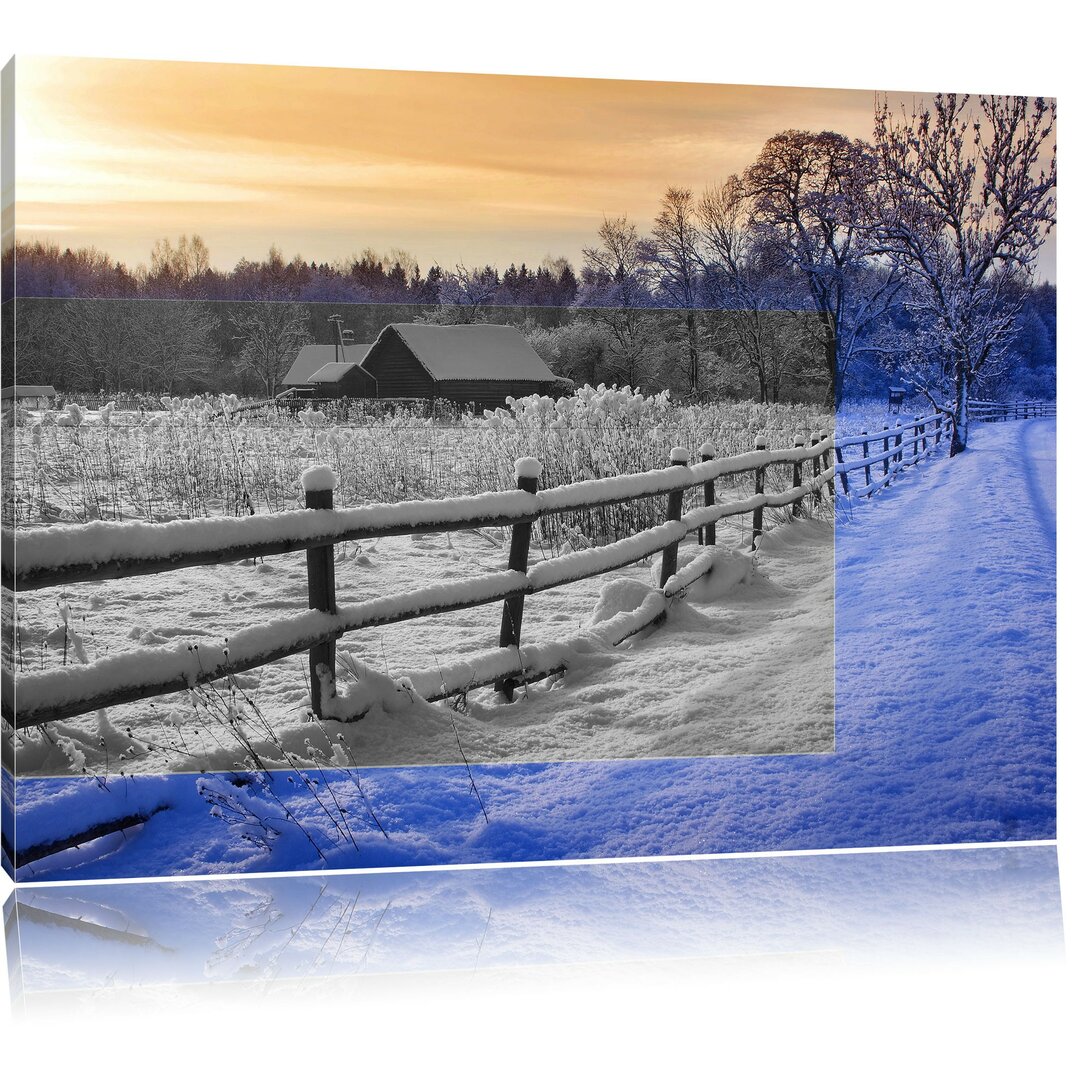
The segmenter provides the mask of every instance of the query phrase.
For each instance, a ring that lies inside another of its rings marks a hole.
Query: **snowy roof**
[[[0,398],[49,397],[55,396],[57,392],[52,385],[38,385],[16,384],[16,385],[3,388],[0,392]]]
[[[531,380],[547,382],[557,381],[556,377],[515,326],[489,324],[435,325],[412,323],[397,323],[388,325],[380,334],[377,343],[390,331],[396,332],[434,380]]]
[[[332,383],[340,381],[347,373],[359,368],[370,380],[372,376],[362,368],[361,363],[356,361],[350,361],[343,363],[332,362],[326,364],[308,377],[304,382],[313,383]]]
[[[346,363],[362,363],[371,346],[367,344],[345,345],[343,354],[341,346],[310,344],[303,347],[282,382],[284,386],[304,385],[310,382],[313,375],[327,364],[338,362],[343,358]]]

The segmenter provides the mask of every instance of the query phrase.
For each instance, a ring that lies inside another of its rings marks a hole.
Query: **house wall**
[[[332,384],[325,384],[327,397],[339,398],[343,397],[354,398],[367,398],[376,396],[375,384],[371,378],[358,368],[353,368],[343,376],[341,380]]]
[[[378,397],[383,398],[417,398],[430,400],[434,386],[433,380],[396,333],[387,333],[372,348],[365,362],[365,368],[378,380]]]

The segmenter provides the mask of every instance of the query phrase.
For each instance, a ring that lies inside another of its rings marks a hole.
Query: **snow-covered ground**
[[[275,773],[269,782],[235,784],[227,776],[110,778],[106,790],[94,778],[24,779],[19,782],[19,849],[53,838],[63,822],[103,822],[167,806],[127,833],[36,864],[26,877],[152,874],[574,857],[1042,838],[1054,833],[1055,593],[1054,420],[975,426],[967,453],[920,464],[888,491],[838,517],[836,533],[835,677],[836,753],[541,762],[484,765],[477,755],[486,718],[542,715],[558,698],[595,711],[604,738],[627,706],[608,709],[617,690],[655,715],[657,698],[636,681],[630,653],[507,708],[483,702],[469,717],[453,714],[473,765],[423,767]],[[664,635],[716,638],[734,605],[775,607],[746,656],[767,655],[768,623],[817,626],[803,599],[821,586],[806,578],[810,565],[831,569],[831,551],[819,524],[778,531],[761,556],[761,584],[737,585],[721,599],[692,603],[634,651],[658,673],[684,659],[664,646]],[[527,601],[525,618],[577,626],[592,615],[596,594],[574,600],[552,594]],[[676,718],[701,705],[675,675],[665,698]],[[714,697],[747,691],[740,672],[710,669]],[[262,596],[255,583],[276,572],[232,567],[231,589]],[[413,631],[410,623],[394,649],[409,647],[427,662],[433,643]],[[461,618],[460,645],[481,632],[490,642],[490,612],[482,608],[483,628]],[[464,559],[474,573],[476,553],[447,547],[445,573]],[[415,745],[437,738],[433,724],[414,731]],[[203,610],[228,608],[207,589]],[[820,700],[819,687],[808,686],[803,704]],[[377,667],[379,645],[366,656]],[[744,609],[739,625],[754,627]]]
[[[511,706],[489,689],[473,693],[460,711],[402,697],[352,723],[310,720],[305,657],[292,657],[235,679],[273,731],[271,739],[248,702],[235,698],[248,717],[246,736],[264,764],[288,767],[285,750],[311,763],[386,765],[457,763],[464,753],[470,761],[537,761],[656,756],[829,751],[833,744],[832,629],[832,525],[819,520],[786,525],[765,536],[758,557],[748,556],[746,521],[719,530],[719,544],[733,550],[685,599],[672,605],[670,622],[615,649],[595,646],[576,654],[567,676],[532,686]],[[61,603],[69,608],[68,670],[76,681],[83,662],[133,648],[177,641],[219,645],[250,623],[306,610],[307,570],[303,553],[260,561],[26,593],[20,600],[23,654],[30,670],[44,632],[52,663],[65,635]],[[16,738],[19,775],[220,770],[243,767],[249,754],[216,704],[195,711],[182,694],[51,725],[46,735],[30,730]],[[392,538],[339,546],[336,570],[339,606],[506,569],[505,532],[491,531]],[[501,603],[360,632],[341,640],[342,689],[347,690],[352,657],[377,677],[440,667],[497,645]],[[648,592],[654,570],[643,563],[527,598],[522,642],[568,640],[621,610],[633,610]],[[701,550],[688,540],[681,555],[688,559]]]

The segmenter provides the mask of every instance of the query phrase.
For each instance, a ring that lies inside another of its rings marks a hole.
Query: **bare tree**
[[[145,290],[163,295],[176,294],[210,270],[210,259],[209,250],[204,240],[197,233],[190,236],[181,235],[175,246],[168,237],[155,241],[152,249],[150,267],[145,276],[143,283]]]
[[[1004,363],[1005,348],[1014,332],[1041,245],[1055,221],[1056,144],[1046,163],[1040,163],[1056,121],[1056,105],[1044,98],[980,97],[981,120],[967,115],[968,96],[938,94],[930,107],[896,117],[884,99],[875,108],[875,135],[883,171],[877,230],[880,251],[895,260],[908,288],[907,306],[919,328],[907,352],[907,370],[935,403],[949,392],[954,421],[951,454],[964,450],[968,435],[968,402],[972,385]]]
[[[157,393],[208,386],[216,354],[213,339],[216,321],[205,306],[181,301],[135,300],[73,300],[65,303],[55,331],[63,350],[63,371],[59,381],[69,388],[110,394],[132,389]]]
[[[644,245],[643,252],[655,290],[669,305],[680,310],[685,332],[688,355],[686,374],[690,394],[697,395],[700,387],[700,359],[698,307],[701,293],[702,260],[700,251],[701,235],[694,219],[695,209],[693,193],[689,189],[670,187],[665,194],[649,240]]]
[[[208,385],[216,356],[212,336],[218,322],[204,305],[185,302],[166,301],[156,302],[139,301],[128,305],[134,312],[138,326],[138,356],[140,380],[145,389],[172,393],[180,388],[189,389]]]
[[[598,244],[583,250],[583,289],[579,299],[580,306],[592,309],[592,318],[605,326],[611,335],[611,356],[615,378],[631,386],[653,382],[656,377],[657,357],[645,309],[654,305],[648,287],[647,253],[635,225],[623,215],[616,218],[605,217],[598,232]]]
[[[779,401],[782,388],[791,377],[809,378],[820,377],[822,364],[814,364],[815,350],[806,348],[815,339],[807,324],[810,314],[804,310],[805,297],[772,245],[762,243],[750,226],[752,202],[741,178],[733,175],[722,186],[706,189],[696,209],[701,226],[701,245],[714,307],[724,309],[709,318],[717,352],[732,359],[738,367],[749,372],[757,383],[760,402]],[[816,355],[820,357],[823,347],[818,333]]]
[[[312,341],[305,309],[301,304],[286,302],[249,303],[231,319],[234,335],[242,341],[237,363],[241,369],[251,371],[263,382],[268,399],[276,395],[280,382],[302,347]]]
[[[419,321],[445,325],[471,324],[489,321],[485,309],[492,306],[498,293],[500,281],[498,272],[491,266],[468,268],[459,263],[453,271],[442,271],[438,287],[438,306],[425,312]]]
[[[826,404],[838,407],[843,394],[843,378],[861,332],[874,322],[883,302],[892,298],[888,290],[876,297],[874,304],[857,301],[851,291],[853,274],[863,265],[868,253],[864,226],[877,172],[873,150],[867,143],[832,132],[788,131],[770,137],[754,163],[743,173],[743,183],[753,203],[753,219],[761,241],[773,245],[802,278],[822,322],[828,362]]]

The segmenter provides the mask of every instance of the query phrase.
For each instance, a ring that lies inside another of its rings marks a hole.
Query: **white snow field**
[[[94,740],[114,746],[123,733],[114,718],[52,725],[58,746],[29,746],[43,775],[19,778],[17,850],[38,852],[97,824],[110,835],[24,863],[19,880],[624,856],[1051,838],[1055,827],[1055,587],[1054,420],[975,425],[965,454],[919,463],[887,490],[837,515],[835,639],[819,609],[832,584],[831,530],[819,522],[779,528],[763,547],[756,578],[740,584],[734,558],[722,597],[693,599],[632,650],[590,656],[577,673],[508,707],[479,697],[468,715],[421,706],[346,726],[366,756],[359,769],[338,768],[345,754],[315,750],[321,727],[296,719],[289,733],[301,766],[253,777],[130,774],[140,752],[102,772]],[[836,752],[487,764],[479,759],[495,735],[515,739],[530,757],[542,755],[559,701],[579,721],[572,737],[599,745],[644,746],[659,705],[666,720],[649,744],[661,753],[697,745],[692,717],[743,750],[758,737],[725,717],[725,696],[747,703],[767,692],[754,679],[783,669],[789,725],[829,699],[815,679],[835,675]],[[493,544],[432,537],[361,552],[373,566],[415,562],[439,577],[491,568],[503,558]],[[226,619],[235,610],[221,594],[265,601],[262,581],[273,578],[293,605],[303,571],[280,559],[267,570],[235,566],[206,588],[198,610]],[[444,726],[452,716],[472,765],[366,768],[390,734],[458,750]],[[578,628],[594,616],[597,583],[578,583],[566,591],[527,598],[526,625]],[[146,597],[110,598],[111,583],[100,584],[104,605],[83,601],[93,615],[123,626],[125,610],[174,611],[184,588],[164,576],[142,582]],[[442,616],[386,632],[386,652],[410,650],[419,664],[447,645],[447,634],[430,629]],[[482,608],[453,617],[458,648],[492,641],[491,610]],[[298,661],[295,673],[264,674],[259,697],[291,696],[298,715],[305,695]],[[182,631],[158,617],[142,633],[165,639]],[[707,668],[693,654],[707,641],[715,659]],[[86,752],[88,775],[70,775],[79,752]],[[382,645],[356,646],[376,666]],[[612,591],[621,603],[636,587],[628,583]],[[642,669],[661,681],[657,690],[636,674]],[[693,671],[705,698],[684,682]]]

